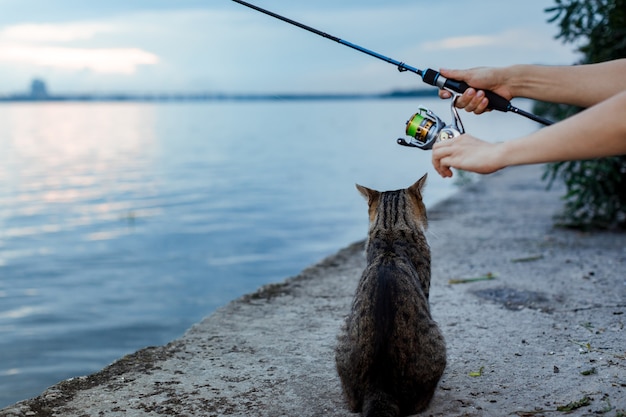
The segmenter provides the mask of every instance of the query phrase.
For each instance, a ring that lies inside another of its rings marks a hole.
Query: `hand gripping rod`
[[[241,0],[231,0],[237,3],[308,31],[346,46],[389,63],[395,65],[400,72],[410,71],[421,77],[425,83],[456,93],[462,93],[470,87],[466,82],[446,78],[437,71],[431,69],[421,70],[368,49],[321,31],[309,26],[262,8]],[[504,112],[510,111],[528,118],[539,123],[546,125],[550,125],[554,122],[546,119],[513,106],[510,101],[492,91],[486,90],[485,94],[489,101],[489,108]]]

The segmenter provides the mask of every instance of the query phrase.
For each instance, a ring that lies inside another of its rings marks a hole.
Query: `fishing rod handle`
[[[439,72],[432,69],[427,69],[422,73],[422,78],[425,83],[444,89],[459,93],[465,92],[470,86],[465,82],[447,78],[441,75]],[[510,111],[512,107],[510,101],[499,95],[489,90],[483,90],[489,102],[488,108],[504,112]]]

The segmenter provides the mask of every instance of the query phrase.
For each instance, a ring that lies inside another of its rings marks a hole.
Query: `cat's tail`
[[[364,400],[362,416],[367,417],[400,417],[400,409],[396,399],[392,396],[380,390],[368,393]]]

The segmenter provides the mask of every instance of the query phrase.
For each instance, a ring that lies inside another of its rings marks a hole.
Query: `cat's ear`
[[[360,185],[356,183],[356,187],[359,192],[368,200],[368,205],[371,206],[376,200],[377,202],[379,195],[380,197],[380,192]]]
[[[427,177],[427,173],[423,176],[411,186],[408,189],[410,192],[421,198],[421,193],[426,183]]]

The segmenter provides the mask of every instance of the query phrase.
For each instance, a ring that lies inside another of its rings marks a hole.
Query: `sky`
[[[107,92],[166,93],[170,92],[275,93],[373,92],[426,87],[415,74],[399,72],[391,65],[227,0],[0,0],[0,94],[26,92],[34,78],[44,79],[50,93]],[[552,16],[543,10],[555,4],[554,0],[505,1],[501,0],[441,0],[437,2],[420,0],[251,0],[254,4],[418,68],[464,68],[478,66],[503,66],[518,63],[569,65],[580,59],[573,46],[556,40],[558,25],[547,21]]]

